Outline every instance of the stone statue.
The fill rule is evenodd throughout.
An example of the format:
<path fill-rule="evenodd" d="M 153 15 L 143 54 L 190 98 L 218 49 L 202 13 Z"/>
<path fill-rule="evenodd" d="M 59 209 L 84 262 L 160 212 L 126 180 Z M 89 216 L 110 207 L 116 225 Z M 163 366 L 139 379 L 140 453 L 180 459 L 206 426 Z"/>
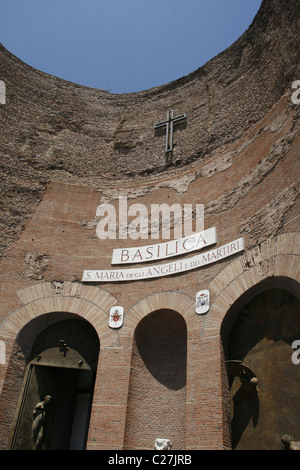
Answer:
<path fill-rule="evenodd" d="M 155 441 L 155 449 L 158 450 L 168 450 L 172 449 L 173 442 L 171 440 L 167 439 L 163 439 L 157 438 Z"/>
<path fill-rule="evenodd" d="M 286 450 L 300 450 L 300 442 L 296 442 L 292 437 L 286 434 L 281 437 L 282 444 L 283 443 Z"/>
<path fill-rule="evenodd" d="M 32 437 L 35 447 L 38 450 L 45 449 L 45 432 L 47 424 L 47 409 L 51 400 L 51 395 L 46 395 L 43 401 L 38 403 L 35 407 L 33 411 Z"/>

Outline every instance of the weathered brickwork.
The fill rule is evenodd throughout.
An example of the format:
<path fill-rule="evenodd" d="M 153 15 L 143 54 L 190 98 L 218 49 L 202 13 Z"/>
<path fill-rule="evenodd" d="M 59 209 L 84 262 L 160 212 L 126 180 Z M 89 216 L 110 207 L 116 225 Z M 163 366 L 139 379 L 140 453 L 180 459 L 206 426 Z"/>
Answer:
<path fill-rule="evenodd" d="M 236 43 L 198 70 L 179 80 L 144 92 L 121 95 L 85 88 L 34 70 L 0 47 L 0 79 L 6 82 L 7 102 L 0 107 L 2 193 L 0 288 L 0 340 L 6 344 L 6 364 L 0 364 L 0 446 L 6 449 L 21 394 L 22 382 L 33 342 L 44 327 L 69 315 L 89 321 L 99 335 L 100 347 L 87 442 L 87 449 L 152 449 L 156 437 L 174 439 L 174 449 L 231 449 L 230 397 L 225 358 L 230 325 L 223 328 L 227 313 L 247 292 L 255 294 L 258 285 L 273 280 L 299 297 L 299 201 L 300 105 L 292 103 L 292 82 L 300 79 L 299 6 L 297 1 L 264 0 L 252 25 Z M 128 196 L 128 204 L 144 204 L 150 213 L 151 204 L 204 204 L 205 228 L 216 227 L 218 247 L 243 236 L 245 251 L 199 269 L 145 281 L 86 284 L 81 282 L 84 270 L 111 269 L 112 249 L 151 244 L 151 240 L 100 240 L 96 235 L 97 207 L 104 201 L 118 207 L 118 196 Z M 186 122 L 175 126 L 173 159 L 166 161 L 164 132 L 154 131 L 154 124 L 164 119 L 170 109 L 187 115 Z M 202 316 L 195 314 L 195 294 L 202 289 L 210 290 L 210 311 Z M 109 329 L 108 322 L 110 307 L 123 305 L 125 313 L 124 325 L 118 330 Z"/>

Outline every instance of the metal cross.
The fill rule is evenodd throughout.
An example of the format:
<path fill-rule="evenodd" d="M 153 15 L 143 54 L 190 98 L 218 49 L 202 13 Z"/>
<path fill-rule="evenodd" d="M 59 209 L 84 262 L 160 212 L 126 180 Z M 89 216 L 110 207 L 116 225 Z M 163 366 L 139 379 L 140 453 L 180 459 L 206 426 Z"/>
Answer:
<path fill-rule="evenodd" d="M 166 144 L 165 151 L 170 153 L 173 149 L 173 129 L 174 123 L 178 122 L 184 119 L 186 119 L 186 114 L 182 114 L 176 117 L 173 116 L 173 110 L 167 112 L 167 120 L 165 121 L 160 122 L 154 125 L 154 129 L 158 129 L 158 128 L 166 126 Z"/>

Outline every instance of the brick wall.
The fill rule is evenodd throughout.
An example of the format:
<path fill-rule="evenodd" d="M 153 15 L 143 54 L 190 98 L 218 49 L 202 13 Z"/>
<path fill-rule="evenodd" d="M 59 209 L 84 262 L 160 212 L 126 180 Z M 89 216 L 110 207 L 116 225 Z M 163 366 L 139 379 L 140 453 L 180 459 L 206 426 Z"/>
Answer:
<path fill-rule="evenodd" d="M 154 449 L 155 438 L 167 438 L 173 440 L 173 449 L 185 449 L 185 420 L 186 387 L 187 335 L 185 322 L 176 312 L 168 311 L 159 311 L 148 315 L 138 326 L 132 352 L 127 414 L 124 445 L 124 449 Z"/>
<path fill-rule="evenodd" d="M 291 104 L 291 83 L 299 77 L 299 58 L 297 1 L 265 0 L 255 21 L 237 43 L 194 73 L 171 84 L 141 93 L 119 96 L 70 84 L 32 69 L 1 48 L 3 76 L 7 86 L 7 104 L 1 108 L 1 158 L 4 175 L 2 188 L 4 215 L 1 221 L 3 258 L 0 265 L 0 339 L 5 342 L 8 364 L 0 366 L 3 443 L 11 426 L 26 360 L 15 362 L 16 352 L 10 353 L 23 328 L 35 318 L 51 313 L 75 314 L 89 321 L 97 331 L 101 344 L 89 432 L 88 448 L 151 447 L 160 427 L 155 427 L 143 442 L 142 422 L 135 419 L 134 412 L 140 409 L 140 417 L 149 415 L 154 397 L 161 396 L 157 409 L 164 409 L 166 402 L 176 402 L 181 424 L 185 420 L 185 445 L 187 449 L 230 448 L 228 421 L 228 389 L 220 337 L 221 322 L 232 304 L 247 290 L 269 276 L 285 276 L 298 281 L 299 183 L 299 106 Z M 205 228 L 217 227 L 217 247 L 243 236 L 245 241 L 245 253 L 189 272 L 146 281 L 84 285 L 81 281 L 83 269 L 110 269 L 112 249 L 147 244 L 152 240 L 99 240 L 96 234 L 96 210 L 100 203 L 107 202 L 117 206 L 119 195 L 128 196 L 128 203 L 143 203 L 149 211 L 152 203 L 204 204 Z M 139 322 L 153 312 L 167 309 L 180 314 L 187 325 L 186 385 L 177 392 L 157 384 L 138 354 Z M 166 165 L 163 135 L 153 133 L 153 125 L 170 110 L 187 113 L 187 125 L 176 130 L 172 165 Z M 194 312 L 195 293 L 208 287 L 211 294 L 211 308 L 208 315 L 201 317 Z M 111 331 L 108 326 L 108 312 L 112 305 L 122 305 L 125 310 L 125 323 L 119 332 Z M 173 419 L 166 429 L 175 435 L 174 442 L 183 446 L 184 425 L 176 427 Z M 139 388 L 148 381 L 152 385 L 148 404 L 137 395 Z M 149 316 L 146 330 L 156 329 Z M 173 334 L 177 335 L 180 321 L 175 321 Z M 10 409 L 9 392 L 13 395 Z M 130 428 L 137 430 L 130 436 Z M 31 349 L 28 341 L 26 353 Z"/>

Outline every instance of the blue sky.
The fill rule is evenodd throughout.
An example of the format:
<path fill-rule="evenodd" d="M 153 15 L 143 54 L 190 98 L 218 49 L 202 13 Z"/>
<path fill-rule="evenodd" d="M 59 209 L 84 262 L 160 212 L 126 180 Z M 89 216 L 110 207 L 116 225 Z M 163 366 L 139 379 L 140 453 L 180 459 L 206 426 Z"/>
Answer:
<path fill-rule="evenodd" d="M 28 64 L 45 72 L 85 86 L 107 90 L 113 93 L 137 92 L 173 81 L 194 71 L 229 46 L 243 34 L 252 22 L 263 0 L 0 0 L 0 41 L 9 51 Z"/>

